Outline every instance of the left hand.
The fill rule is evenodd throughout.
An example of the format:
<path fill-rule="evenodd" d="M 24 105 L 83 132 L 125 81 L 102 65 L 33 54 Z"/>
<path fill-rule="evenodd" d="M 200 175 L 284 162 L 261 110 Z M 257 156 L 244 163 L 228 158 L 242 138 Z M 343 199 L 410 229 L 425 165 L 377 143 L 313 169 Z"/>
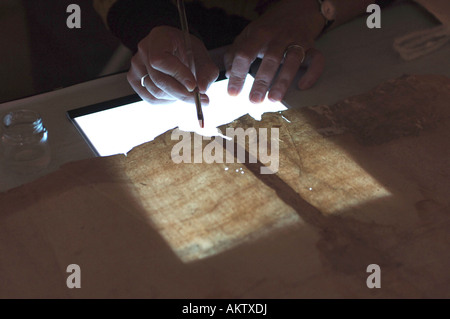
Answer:
<path fill-rule="evenodd" d="M 298 70 L 303 60 L 309 62 L 310 66 L 307 72 L 299 82 L 299 88 L 304 89 L 312 86 L 322 73 L 324 66 L 324 59 L 320 52 L 314 49 L 314 40 L 320 33 L 324 25 L 324 19 L 320 12 L 317 0 L 282 0 L 271 8 L 259 18 L 248 25 L 236 39 L 225 55 L 224 60 L 229 79 L 228 90 L 229 95 L 238 95 L 241 90 L 250 67 L 256 58 L 261 58 L 262 62 L 256 75 L 250 95 L 250 100 L 255 103 L 262 102 L 270 87 L 268 98 L 273 101 L 281 101 L 293 81 Z M 286 52 L 287 47 L 294 44 L 302 46 L 304 51 L 297 47 L 293 47 Z M 282 67 L 276 78 L 274 78 L 282 62 Z"/>

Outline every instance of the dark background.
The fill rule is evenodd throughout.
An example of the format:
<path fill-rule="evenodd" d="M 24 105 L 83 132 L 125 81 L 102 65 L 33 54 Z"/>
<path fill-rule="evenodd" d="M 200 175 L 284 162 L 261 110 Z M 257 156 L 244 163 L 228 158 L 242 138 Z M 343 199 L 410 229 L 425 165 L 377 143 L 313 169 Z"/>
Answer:
<path fill-rule="evenodd" d="M 80 83 L 104 75 L 128 70 L 128 51 L 120 46 L 120 42 L 108 31 L 100 17 L 93 7 L 92 0 L 0 0 L 0 103 L 7 101 Z M 69 29 L 65 23 L 70 13 L 66 12 L 68 4 L 78 4 L 81 9 L 81 29 Z M 120 57 L 111 66 L 111 61 L 118 53 Z"/>

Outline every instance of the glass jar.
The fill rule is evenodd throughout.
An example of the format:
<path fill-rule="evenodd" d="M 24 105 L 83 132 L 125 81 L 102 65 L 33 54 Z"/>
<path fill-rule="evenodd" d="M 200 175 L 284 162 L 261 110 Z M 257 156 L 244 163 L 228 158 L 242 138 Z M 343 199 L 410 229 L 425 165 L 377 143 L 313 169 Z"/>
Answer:
<path fill-rule="evenodd" d="M 3 118 L 2 123 L 2 132 L 1 143 L 2 159 L 6 169 L 22 174 L 30 174 L 38 172 L 47 167 L 50 161 L 50 149 L 48 143 L 48 132 L 44 125 L 40 114 L 31 110 L 18 110 L 7 113 Z"/>

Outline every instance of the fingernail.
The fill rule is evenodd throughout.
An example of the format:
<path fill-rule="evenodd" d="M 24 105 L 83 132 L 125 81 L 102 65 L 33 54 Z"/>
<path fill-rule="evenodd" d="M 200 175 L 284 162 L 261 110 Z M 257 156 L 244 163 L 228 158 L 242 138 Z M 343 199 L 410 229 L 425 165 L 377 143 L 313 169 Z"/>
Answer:
<path fill-rule="evenodd" d="M 269 99 L 273 102 L 278 102 L 282 100 L 282 96 L 281 96 L 280 92 L 273 92 L 273 93 L 271 92 L 270 96 L 269 94 Z"/>
<path fill-rule="evenodd" d="M 237 87 L 233 86 L 228 86 L 228 93 L 233 96 L 234 96 L 238 95 L 239 91 Z"/>
<path fill-rule="evenodd" d="M 259 103 L 262 102 L 262 94 L 258 92 L 255 92 L 251 94 L 250 98 L 251 102 L 255 103 Z"/>
<path fill-rule="evenodd" d="M 209 99 L 205 96 L 206 97 L 202 96 L 201 99 L 202 106 L 210 105 L 209 104 Z"/>
<path fill-rule="evenodd" d="M 194 82 L 193 84 L 193 82 L 189 80 L 185 80 L 185 84 L 184 84 L 187 90 L 190 92 L 194 91 L 194 90 L 196 86 Z"/>

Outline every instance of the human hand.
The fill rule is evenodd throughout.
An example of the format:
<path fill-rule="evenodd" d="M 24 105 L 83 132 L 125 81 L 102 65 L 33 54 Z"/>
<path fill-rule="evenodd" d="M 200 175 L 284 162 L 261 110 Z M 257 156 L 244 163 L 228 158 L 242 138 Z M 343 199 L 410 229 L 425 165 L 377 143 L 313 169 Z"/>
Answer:
<path fill-rule="evenodd" d="M 259 18 L 248 25 L 238 37 L 225 55 L 224 62 L 229 80 L 228 91 L 229 95 L 238 95 L 241 90 L 250 67 L 256 58 L 261 58 L 262 62 L 256 75 L 254 83 L 250 93 L 250 100 L 255 103 L 262 102 L 268 90 L 268 98 L 273 101 L 281 101 L 286 93 L 302 63 L 309 65 L 308 70 L 298 83 L 299 89 L 306 89 L 312 86 L 320 76 L 324 67 L 324 59 L 322 54 L 313 48 L 315 39 L 320 33 L 324 25 L 324 19 L 320 12 L 317 0 L 284 0 L 275 5 Z M 276 74 L 282 62 L 281 70 Z"/>
<path fill-rule="evenodd" d="M 152 104 L 161 104 L 173 102 L 177 100 L 181 100 L 194 103 L 194 95 L 192 92 L 195 88 L 197 83 L 201 96 L 201 100 L 203 104 L 209 104 L 209 98 L 205 93 L 211 83 L 215 81 L 219 74 L 219 70 L 210 58 L 207 50 L 201 41 L 196 37 L 191 35 L 192 48 L 196 64 L 197 82 L 188 65 L 183 35 L 182 30 L 167 26 L 160 26 L 153 29 L 138 45 L 138 51 L 133 57 L 131 61 L 131 67 L 127 75 L 127 78 L 131 86 L 142 99 Z M 141 78 L 147 74 L 149 75 L 144 79 L 145 88 L 141 84 Z"/>

